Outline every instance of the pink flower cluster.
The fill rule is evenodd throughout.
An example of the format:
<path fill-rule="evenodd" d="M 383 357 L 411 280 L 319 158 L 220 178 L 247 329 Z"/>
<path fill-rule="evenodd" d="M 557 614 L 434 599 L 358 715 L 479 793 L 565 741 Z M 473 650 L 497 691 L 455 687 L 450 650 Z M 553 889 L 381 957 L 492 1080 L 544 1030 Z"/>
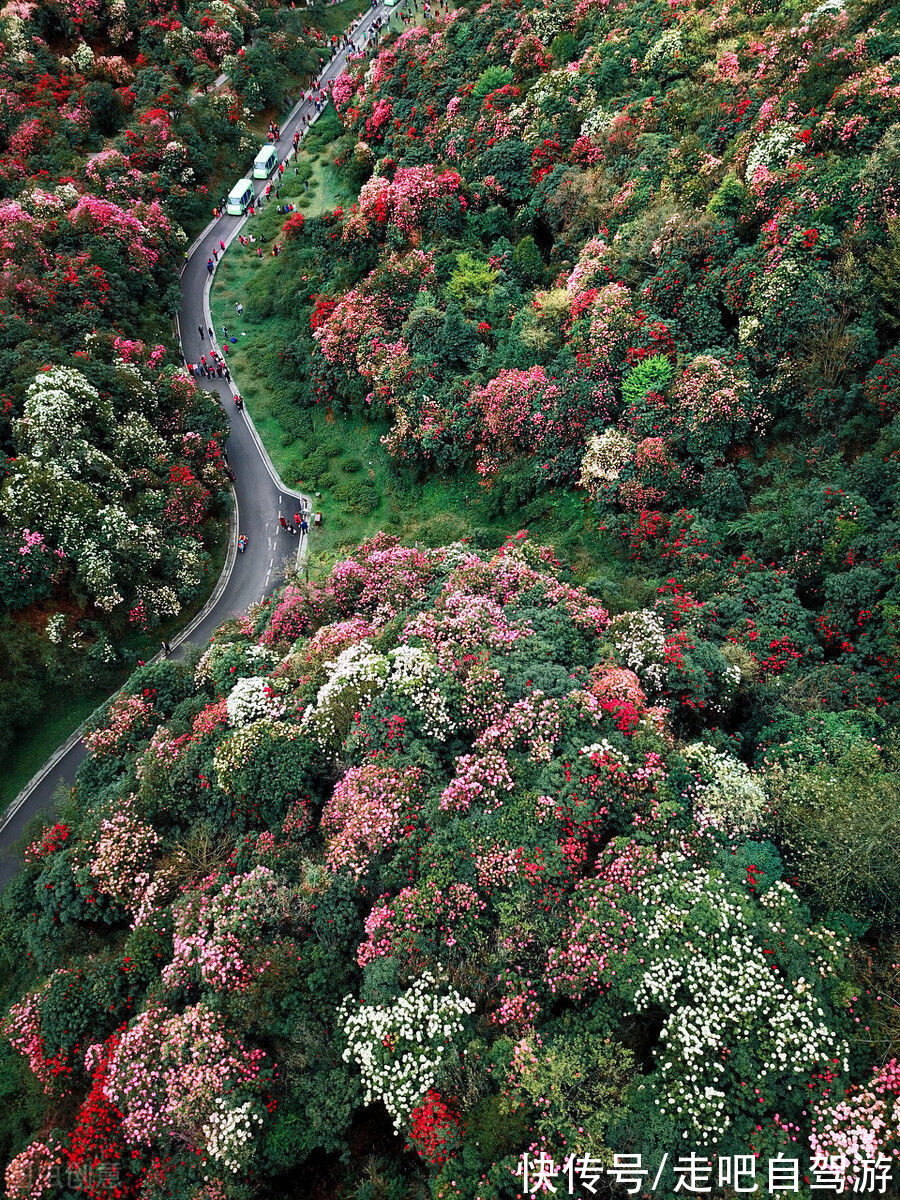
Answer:
<path fill-rule="evenodd" d="M 359 198 L 359 220 L 364 222 L 367 233 L 374 222 L 375 226 L 392 225 L 408 236 L 422 227 L 437 208 L 452 203 L 458 209 L 465 204 L 461 191 L 461 176 L 454 170 L 437 171 L 431 164 L 421 167 L 398 168 L 391 180 L 375 175 L 362 187 Z M 348 222 L 344 234 L 345 238 L 360 231 L 357 226 Z M 382 119 L 386 119 L 391 115 L 389 110 Z"/>
<path fill-rule="evenodd" d="M 449 949 L 459 946 L 465 952 L 467 941 L 473 935 L 479 915 L 487 907 L 474 890 L 465 883 L 454 883 L 443 889 L 430 880 L 423 885 L 404 888 L 395 898 L 382 900 L 374 906 L 365 924 L 367 939 L 358 948 L 357 959 L 360 968 L 378 957 L 396 957 L 417 966 L 426 964 L 439 945 Z"/>
<path fill-rule="evenodd" d="M 302 588 L 294 584 L 289 584 L 280 598 L 274 611 L 271 615 L 260 641 L 262 645 L 270 645 L 284 641 L 292 642 L 309 630 L 311 625 L 318 622 L 322 611 L 315 591 Z"/>
<path fill-rule="evenodd" d="M 85 735 L 84 741 L 93 754 L 100 756 L 111 755 L 120 750 L 125 739 L 130 734 L 138 734 L 148 731 L 148 726 L 153 714 L 153 706 L 140 696 L 134 696 L 122 693 L 113 702 L 107 712 L 106 725 Z"/>
<path fill-rule="evenodd" d="M 320 826 L 326 840 L 326 863 L 332 871 L 347 870 L 356 878 L 364 874 L 374 856 L 397 841 L 406 822 L 414 815 L 414 798 L 418 792 L 421 770 L 416 768 L 399 771 L 380 762 L 371 762 L 349 770 L 337 784 L 322 814 Z"/>
<path fill-rule="evenodd" d="M 219 885 L 211 878 L 203 888 L 188 893 L 178 907 L 173 942 L 173 957 L 162 973 L 163 983 L 169 987 L 187 986 L 201 980 L 215 991 L 244 992 L 266 969 L 269 961 L 254 953 L 264 944 L 266 927 L 279 923 L 282 917 L 280 884 L 270 869 L 260 866 Z"/>
<path fill-rule="evenodd" d="M 113 898 L 135 913 L 140 907 L 141 901 L 151 880 L 150 870 L 154 854 L 159 844 L 159 838 L 154 829 L 137 815 L 134 797 L 129 797 L 120 806 L 117 812 L 101 821 L 90 852 L 88 867 L 101 892 Z"/>
<path fill-rule="evenodd" d="M 196 1145 L 196 1130 L 219 1097 L 257 1093 L 264 1051 L 247 1049 L 228 1026 L 223 1015 L 199 1003 L 177 1014 L 157 1004 L 140 1013 L 121 1037 L 109 1065 L 103 1093 L 123 1114 L 122 1133 L 133 1145 L 150 1145 L 167 1135 Z"/>
<path fill-rule="evenodd" d="M 359 611 L 369 616 L 377 614 L 381 619 L 388 619 L 402 609 L 424 599 L 426 586 L 433 572 L 434 564 L 429 552 L 415 548 L 401 547 L 398 538 L 379 532 L 358 548 L 353 557 L 336 562 L 330 577 L 329 588 L 339 612 L 349 614 Z"/>
<path fill-rule="evenodd" d="M 593 878 L 582 881 L 569 901 L 570 917 L 557 946 L 550 948 L 545 973 L 546 981 L 552 991 L 579 1000 L 588 992 L 602 987 L 607 975 L 615 973 L 617 959 L 621 960 L 632 943 L 636 927 L 634 918 L 621 902 L 627 895 L 639 889 L 642 879 L 648 875 L 656 858 L 655 852 L 630 841 L 622 852 L 611 845 L 604 850 Z"/>
<path fill-rule="evenodd" d="M 894 1057 L 882 1067 L 876 1068 L 869 1082 L 848 1089 L 845 1099 L 816 1113 L 810 1140 L 811 1153 L 818 1158 L 838 1160 L 844 1163 L 845 1183 L 855 1183 L 854 1190 L 860 1185 L 862 1164 L 884 1155 L 897 1162 L 900 1158 L 900 1063 Z"/>

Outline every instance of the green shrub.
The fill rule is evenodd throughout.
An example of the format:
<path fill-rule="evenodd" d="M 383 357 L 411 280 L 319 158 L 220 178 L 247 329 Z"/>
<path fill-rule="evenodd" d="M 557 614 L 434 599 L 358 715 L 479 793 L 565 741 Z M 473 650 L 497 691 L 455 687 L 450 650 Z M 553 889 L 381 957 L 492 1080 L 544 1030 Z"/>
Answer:
<path fill-rule="evenodd" d="M 482 72 L 475 84 L 472 94 L 477 100 L 483 100 L 487 95 L 496 90 L 511 83 L 513 79 L 513 73 L 510 68 L 497 65 L 492 65 Z"/>

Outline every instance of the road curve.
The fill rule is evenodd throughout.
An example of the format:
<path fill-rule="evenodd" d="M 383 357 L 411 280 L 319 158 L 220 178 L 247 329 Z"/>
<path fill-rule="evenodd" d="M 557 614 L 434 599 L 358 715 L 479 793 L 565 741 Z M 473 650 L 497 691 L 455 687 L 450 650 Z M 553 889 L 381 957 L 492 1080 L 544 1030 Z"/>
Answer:
<path fill-rule="evenodd" d="M 228 462 L 234 473 L 235 521 L 231 524 L 228 550 L 223 571 L 211 596 L 201 613 L 171 642 L 173 649 L 187 640 L 203 644 L 223 621 L 245 610 L 272 590 L 284 566 L 304 554 L 306 539 L 283 532 L 278 522 L 279 513 L 292 516 L 309 499 L 283 485 L 246 410 L 238 411 L 233 402 L 234 388 L 223 380 L 196 379 L 199 386 L 215 393 L 224 407 L 230 425 L 227 446 Z M 249 218 L 224 215 L 212 221 L 192 245 L 181 277 L 181 303 L 178 318 L 178 331 L 185 362 L 197 363 L 210 347 L 208 333 L 201 339 L 198 327 L 210 328 L 209 291 L 212 281 L 206 265 L 214 247 L 221 255 L 220 240 L 228 246 Z M 58 785 L 72 786 L 78 766 L 87 753 L 80 727 L 53 755 L 16 798 L 0 819 L 0 888 L 4 887 L 19 865 L 11 850 L 29 819 L 49 807 Z M 388 12 L 382 2 L 367 11 L 354 29 L 353 46 L 339 50 L 319 74 L 321 84 L 333 81 L 344 69 L 350 49 L 360 50 L 375 21 Z M 303 135 L 303 117 L 313 124 L 317 116 L 314 104 L 301 100 L 285 120 L 277 147 L 279 162 L 289 158 L 295 129 Z M 242 556 L 235 553 L 239 532 L 248 535 L 248 546 Z M 267 180 L 254 180 L 255 195 L 263 193 Z"/>

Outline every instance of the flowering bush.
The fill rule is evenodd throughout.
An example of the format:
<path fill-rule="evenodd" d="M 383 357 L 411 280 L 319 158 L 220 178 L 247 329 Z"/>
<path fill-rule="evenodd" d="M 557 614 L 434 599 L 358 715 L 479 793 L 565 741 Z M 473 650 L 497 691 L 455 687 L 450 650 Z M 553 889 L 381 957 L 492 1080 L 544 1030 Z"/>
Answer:
<path fill-rule="evenodd" d="M 795 839 L 764 840 L 793 825 L 826 778 L 857 786 L 842 747 L 867 745 L 866 770 L 892 795 L 886 752 L 840 721 L 821 750 L 800 716 L 774 733 L 761 766 L 729 730 L 760 667 L 749 648 L 758 629 L 784 653 L 785 595 L 770 596 L 751 562 L 735 568 L 734 593 L 714 606 L 671 579 L 638 609 L 609 617 L 601 586 L 576 587 L 552 550 L 520 531 L 491 552 L 469 544 L 409 549 L 378 533 L 308 588 L 296 581 L 218 632 L 200 659 L 143 667 L 100 721 L 64 816 L 30 844 L 23 873 L 3 901 L 40 974 L 10 1004 L 2 1032 L 41 1087 L 66 1103 L 62 1147 L 83 1162 L 101 1146 L 122 1164 L 123 1185 L 226 1189 L 252 1172 L 271 1179 L 287 1155 L 344 1152 L 354 1173 L 357 1121 L 389 1121 L 437 1185 L 458 1176 L 475 1196 L 485 1176 L 513 1180 L 523 1137 L 555 1154 L 624 1153 L 660 1153 L 685 1133 L 705 1152 L 774 1155 L 795 1139 L 820 1153 L 893 1154 L 890 1075 L 859 1083 L 871 1059 L 848 1020 L 850 916 L 821 918 L 804 907 L 793 878 L 810 872 Z M 56 1151 L 44 1138 L 11 1167 L 14 1187 L 31 1162 L 42 1180 Z M 845 496 L 835 520 L 855 527 L 865 510 Z"/>
<path fill-rule="evenodd" d="M 326 839 L 326 861 L 332 870 L 346 869 L 357 878 L 365 872 L 373 856 L 396 841 L 402 832 L 404 819 L 408 819 L 415 811 L 413 800 L 421 772 L 416 769 L 402 774 L 389 766 L 374 762 L 349 770 L 338 783 L 322 814 L 321 827 Z"/>
<path fill-rule="evenodd" d="M 409 1146 L 433 1165 L 439 1166 L 452 1157 L 459 1141 L 461 1126 L 460 1118 L 441 1098 L 437 1091 L 431 1090 L 425 1095 L 422 1103 L 412 1110 L 410 1121 Z"/>
<path fill-rule="evenodd" d="M 338 1014 L 347 1042 L 343 1055 L 345 1061 L 354 1061 L 362 1073 L 367 1103 L 376 1097 L 384 1103 L 397 1131 L 409 1121 L 440 1077 L 440 1071 L 454 1054 L 454 1041 L 464 1030 L 462 1017 L 474 1010 L 474 1003 L 451 989 L 442 995 L 434 978 L 426 974 L 421 977 L 390 1006 L 356 1005 L 349 996 L 344 1000 Z"/>

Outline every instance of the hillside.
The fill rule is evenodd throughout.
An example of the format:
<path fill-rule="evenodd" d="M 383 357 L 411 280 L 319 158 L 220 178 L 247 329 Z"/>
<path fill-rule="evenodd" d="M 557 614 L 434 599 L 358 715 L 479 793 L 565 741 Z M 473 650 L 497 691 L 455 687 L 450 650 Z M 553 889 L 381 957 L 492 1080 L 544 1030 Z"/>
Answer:
<path fill-rule="evenodd" d="M 854 782 L 857 823 L 890 792 L 891 758 L 851 719 L 798 729 L 750 770 L 713 737 L 696 734 L 695 677 L 723 717 L 741 705 L 745 685 L 684 594 L 665 592 L 651 609 L 610 619 L 602 601 L 571 585 L 550 550 L 520 534 L 491 555 L 457 545 L 423 552 L 380 535 L 337 564 L 323 587 L 294 584 L 222 630 L 194 661 L 141 668 L 88 739 L 91 753 L 55 824 L 33 834 L 22 872 L 3 895 L 5 960 L 23 990 L 5 1022 L 4 1086 L 30 1098 L 4 1117 L 7 1140 L 37 1136 L 6 1171 L 9 1200 L 41 1195 L 54 1166 L 106 1164 L 86 1192 L 94 1197 L 417 1196 L 515 1197 L 522 1152 L 591 1156 L 604 1172 L 614 1154 L 640 1153 L 652 1170 L 681 1139 L 700 1154 L 801 1154 L 868 1156 L 866 1134 L 894 1103 L 896 1072 L 876 1066 L 897 1043 L 894 1010 L 863 990 L 888 964 L 857 943 L 865 912 L 896 921 L 896 861 L 871 860 L 867 890 L 840 877 L 840 863 L 810 837 L 785 793 L 827 804 L 832 772 Z M 815 913 L 797 893 L 797 875 L 810 881 Z"/>
<path fill-rule="evenodd" d="M 422 501 L 441 504 L 440 540 L 464 537 L 494 544 L 496 526 L 538 528 L 617 604 L 637 604 L 671 577 L 702 599 L 760 671 L 796 696 L 796 709 L 870 707 L 894 715 L 897 705 L 898 373 L 898 10 L 829 3 L 809 14 L 794 6 L 563 2 L 550 5 L 493 3 L 456 9 L 409 28 L 333 87 L 344 130 L 331 153 L 348 198 L 337 211 L 284 222 L 283 253 L 263 264 L 246 291 L 259 342 L 247 381 L 277 420 L 297 477 L 327 493 L 348 535 L 377 500 L 335 468 L 345 426 L 385 432 L 371 459 L 380 491 L 397 495 L 380 517 L 403 528 Z M 316 454 L 317 443 L 334 445 L 335 456 Z"/>
<path fill-rule="evenodd" d="M 260 110 L 279 110 L 326 56 L 326 34 L 350 21 L 353 4 L 300 11 L 226 3 L 61 3 L 7 4 L 0 17 L 0 341 L 0 702 L 0 754 L 5 755 L 40 724 L 64 686 L 77 707 L 84 697 L 109 690 L 160 635 L 180 626 L 208 594 L 219 570 L 227 485 L 221 468 L 226 424 L 220 406 L 195 386 L 183 366 L 173 329 L 185 250 L 255 146 Z"/>

